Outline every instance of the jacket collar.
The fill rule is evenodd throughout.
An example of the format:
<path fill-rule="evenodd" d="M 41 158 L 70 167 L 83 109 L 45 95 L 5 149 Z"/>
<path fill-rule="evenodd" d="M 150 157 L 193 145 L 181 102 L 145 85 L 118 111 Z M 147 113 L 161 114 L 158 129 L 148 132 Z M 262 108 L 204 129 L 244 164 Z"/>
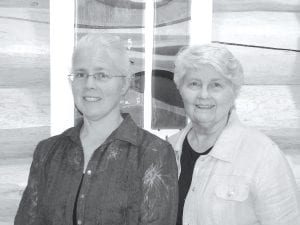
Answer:
<path fill-rule="evenodd" d="M 105 142 L 107 143 L 112 141 L 116 139 L 128 142 L 134 145 L 138 145 L 138 139 L 137 141 L 138 133 L 138 127 L 128 113 L 122 113 L 123 120 L 119 127 L 112 132 L 109 136 Z M 74 142 L 80 145 L 81 144 L 80 139 L 80 131 L 83 124 L 83 119 L 79 120 L 79 121 L 76 126 L 69 129 L 64 132 L 63 131 L 63 135 L 68 137 Z"/>
<path fill-rule="evenodd" d="M 213 148 L 208 155 L 223 161 L 232 162 L 237 154 L 239 144 L 242 138 L 243 132 L 245 129 L 238 117 L 234 109 L 230 114 L 228 122 L 226 126 L 217 140 Z M 177 134 L 170 138 L 170 142 L 173 143 L 173 147 L 177 155 L 180 157 L 182 150 L 182 145 L 185 138 L 188 133 L 192 127 L 192 123 L 189 123 L 184 129 Z"/>

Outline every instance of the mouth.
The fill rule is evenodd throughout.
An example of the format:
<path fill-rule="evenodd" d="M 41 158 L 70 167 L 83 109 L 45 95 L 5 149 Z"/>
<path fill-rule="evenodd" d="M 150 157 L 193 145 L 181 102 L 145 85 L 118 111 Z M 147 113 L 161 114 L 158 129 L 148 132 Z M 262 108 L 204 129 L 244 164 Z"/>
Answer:
<path fill-rule="evenodd" d="M 215 107 L 214 105 L 199 104 L 196 104 L 196 107 L 200 109 L 207 110 L 209 110 Z"/>
<path fill-rule="evenodd" d="M 88 102 L 96 102 L 101 100 L 103 98 L 97 97 L 86 96 L 82 98 L 84 99 L 84 100 Z"/>

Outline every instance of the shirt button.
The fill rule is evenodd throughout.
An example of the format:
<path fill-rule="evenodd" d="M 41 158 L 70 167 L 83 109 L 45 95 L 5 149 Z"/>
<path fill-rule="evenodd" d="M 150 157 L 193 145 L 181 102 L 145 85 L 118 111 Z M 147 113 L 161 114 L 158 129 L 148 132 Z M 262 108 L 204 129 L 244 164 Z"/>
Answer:
<path fill-rule="evenodd" d="M 80 196 L 81 199 L 85 198 L 85 196 L 86 195 L 82 194 Z"/>
<path fill-rule="evenodd" d="M 193 193 L 195 191 L 195 187 L 193 187 L 192 189 Z"/>
<path fill-rule="evenodd" d="M 78 220 L 77 223 L 78 225 L 82 225 L 82 221 L 80 220 Z"/>
<path fill-rule="evenodd" d="M 90 170 L 88 170 L 87 173 L 89 175 L 91 175 L 92 171 Z"/>

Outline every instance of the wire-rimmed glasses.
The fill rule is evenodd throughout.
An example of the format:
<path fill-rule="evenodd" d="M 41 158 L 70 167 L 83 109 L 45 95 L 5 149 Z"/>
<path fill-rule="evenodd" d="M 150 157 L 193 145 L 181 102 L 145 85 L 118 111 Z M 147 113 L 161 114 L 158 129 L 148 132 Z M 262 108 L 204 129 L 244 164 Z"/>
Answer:
<path fill-rule="evenodd" d="M 89 76 L 91 76 L 97 81 L 98 81 L 102 82 L 107 81 L 115 77 L 127 77 L 124 75 L 113 75 L 102 72 L 94 73 L 95 74 L 90 74 L 82 72 L 75 72 L 77 73 L 72 73 L 68 75 L 71 81 L 80 81 L 88 79 Z"/>

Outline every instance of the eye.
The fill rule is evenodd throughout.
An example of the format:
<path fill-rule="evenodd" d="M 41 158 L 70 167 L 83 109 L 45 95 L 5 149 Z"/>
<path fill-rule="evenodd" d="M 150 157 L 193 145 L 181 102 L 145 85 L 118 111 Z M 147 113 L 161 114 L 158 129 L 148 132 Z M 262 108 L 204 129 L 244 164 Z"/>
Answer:
<path fill-rule="evenodd" d="M 201 85 L 202 84 L 198 81 L 191 81 L 189 84 L 189 86 L 193 88 L 200 87 Z"/>
<path fill-rule="evenodd" d="M 96 80 L 103 81 L 109 80 L 111 77 L 109 74 L 102 72 L 98 72 L 100 73 L 95 73 L 94 75 Z"/>
<path fill-rule="evenodd" d="M 213 82 L 211 85 L 212 88 L 222 88 L 223 86 L 221 83 L 217 82 Z"/>
<path fill-rule="evenodd" d="M 86 74 L 84 73 L 78 72 L 80 73 L 74 73 L 74 78 L 77 79 L 85 78 L 86 76 Z"/>

